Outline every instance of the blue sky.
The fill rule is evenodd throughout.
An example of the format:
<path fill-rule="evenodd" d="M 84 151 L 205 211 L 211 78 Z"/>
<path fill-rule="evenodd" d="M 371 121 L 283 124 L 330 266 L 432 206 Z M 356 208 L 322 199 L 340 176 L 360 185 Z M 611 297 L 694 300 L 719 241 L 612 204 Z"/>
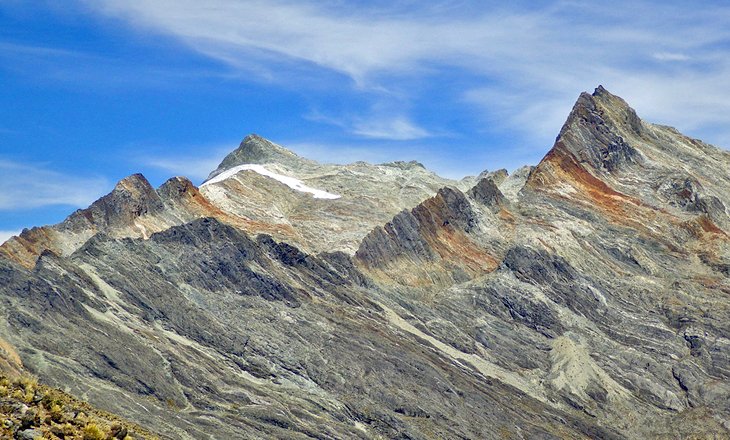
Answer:
<path fill-rule="evenodd" d="M 329 162 L 418 160 L 444 176 L 456 177 L 504 167 L 511 170 L 523 164 L 535 164 L 548 151 L 578 93 L 601 84 L 627 100 L 644 119 L 675 126 L 683 132 L 719 146 L 730 146 L 730 8 L 721 2 L 614 2 L 610 5 L 591 2 L 392 1 L 87 0 L 49 1 L 0 0 L 0 241 L 23 227 L 53 223 L 111 190 L 116 180 L 140 171 L 156 186 L 172 175 L 186 175 L 198 184 L 246 134 L 255 132 L 306 156 Z"/>

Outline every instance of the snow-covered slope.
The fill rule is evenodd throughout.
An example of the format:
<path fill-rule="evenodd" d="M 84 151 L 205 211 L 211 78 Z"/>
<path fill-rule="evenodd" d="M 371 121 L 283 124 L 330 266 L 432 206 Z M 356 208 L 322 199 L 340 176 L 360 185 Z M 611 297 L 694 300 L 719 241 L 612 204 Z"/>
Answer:
<path fill-rule="evenodd" d="M 337 199 L 342 196 L 325 191 L 313 188 L 306 185 L 300 180 L 292 177 L 272 172 L 267 169 L 262 165 L 258 164 L 244 164 L 232 168 L 222 172 L 204 183 L 200 186 L 208 185 L 221 182 L 234 176 L 241 171 L 250 170 L 262 175 L 276 180 L 297 191 L 308 193 L 312 194 L 314 198 L 323 199 Z"/>

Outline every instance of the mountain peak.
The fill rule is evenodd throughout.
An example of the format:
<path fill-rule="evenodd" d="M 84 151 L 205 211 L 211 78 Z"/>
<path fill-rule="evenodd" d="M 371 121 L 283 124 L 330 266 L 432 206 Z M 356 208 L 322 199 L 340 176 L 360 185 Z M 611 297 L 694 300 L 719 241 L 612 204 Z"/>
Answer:
<path fill-rule="evenodd" d="M 629 134 L 639 136 L 642 134 L 642 128 L 641 121 L 634 109 L 630 107 L 626 101 L 620 97 L 611 93 L 600 84 L 592 94 L 585 92 L 581 93 L 576 102 L 561 131 L 561 136 L 565 130 L 577 123 L 602 124 L 608 124 L 610 128 L 617 129 L 621 131 L 625 131 Z"/>
<path fill-rule="evenodd" d="M 633 109 L 621 98 L 612 94 L 602 86 L 598 86 L 592 94 L 581 93 L 562 128 L 553 148 L 546 158 L 557 153 L 573 155 L 579 163 L 587 165 L 599 174 L 613 172 L 629 164 L 640 162 L 642 158 L 640 153 L 632 146 L 634 140 L 642 137 L 644 133 L 642 122 Z"/>
<path fill-rule="evenodd" d="M 243 139 L 238 148 L 227 155 L 216 169 L 208 177 L 207 181 L 226 170 L 236 166 L 248 164 L 260 164 L 275 163 L 290 166 L 295 166 L 300 163 L 313 161 L 300 157 L 295 153 L 256 134 L 249 134 Z"/>
<path fill-rule="evenodd" d="M 144 175 L 140 173 L 135 173 L 120 180 L 115 186 L 114 191 L 124 191 L 136 194 L 148 194 L 154 191 L 154 189 Z"/>
<path fill-rule="evenodd" d="M 298 157 L 295 153 L 276 144 L 256 134 L 249 134 L 243 139 L 238 148 L 228 155 L 222 163 L 222 165 L 228 162 L 232 166 L 247 163 L 265 163 L 279 160 L 283 157 L 287 158 Z"/>
<path fill-rule="evenodd" d="M 101 230 L 123 227 L 133 223 L 134 219 L 143 215 L 159 212 L 164 209 L 162 202 L 155 190 L 142 174 L 137 173 L 120 180 L 116 185 L 113 191 L 94 202 L 88 208 L 75 212 L 64 221 L 65 227 L 86 229 L 90 225 Z"/>
<path fill-rule="evenodd" d="M 625 105 L 627 105 L 625 101 L 616 95 L 615 95 L 610 92 L 602 85 L 598 85 L 594 90 L 594 92 L 590 95 L 595 98 L 617 99 L 621 101 Z"/>
<path fill-rule="evenodd" d="M 28 230 L 0 246 L 0 370 L 10 343 L 29 372 L 158 429 L 163 436 L 227 438 L 490 438 L 496 436 L 534 438 L 729 438 L 730 234 L 730 155 L 664 128 L 641 122 L 625 102 L 599 86 L 593 93 L 582 93 L 549 155 L 535 168 L 488 172 L 454 181 L 423 170 L 417 163 L 317 165 L 257 135 L 248 136 L 200 191 L 187 178 L 174 177 L 154 191 L 140 174 L 123 179 L 113 191 L 58 225 Z M 31 383 L 0 393 L 21 405 L 0 405 L 0 418 L 12 411 L 13 424 L 0 424 L 0 438 L 25 437 L 22 401 L 39 403 L 50 422 L 87 421 L 72 408 L 51 409 L 56 403 L 37 398 Z M 331 190 L 344 197 L 310 197 Z M 57 423 L 49 434 L 66 432 Z"/>
<path fill-rule="evenodd" d="M 624 197 L 613 188 L 620 175 L 636 175 L 641 165 L 645 163 L 644 155 L 636 147 L 643 144 L 647 136 L 647 131 L 633 109 L 621 98 L 611 93 L 602 86 L 598 86 L 592 94 L 585 92 L 580 94 L 557 138 L 553 147 L 529 176 L 527 186 L 533 188 L 549 188 L 561 194 L 570 194 L 577 193 L 592 198 L 593 202 L 599 205 L 613 206 L 618 199 Z"/>

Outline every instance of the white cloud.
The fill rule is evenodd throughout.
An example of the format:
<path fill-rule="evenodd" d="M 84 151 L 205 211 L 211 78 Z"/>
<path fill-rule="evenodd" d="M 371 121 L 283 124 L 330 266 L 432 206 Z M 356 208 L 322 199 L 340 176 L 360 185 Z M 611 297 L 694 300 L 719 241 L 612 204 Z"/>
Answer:
<path fill-rule="evenodd" d="M 334 117 L 326 116 L 318 111 L 313 111 L 303 116 L 309 120 L 319 122 L 339 127 L 348 132 L 360 137 L 375 139 L 399 141 L 421 139 L 434 136 L 434 134 L 424 128 L 419 126 L 410 120 L 407 116 L 399 115 L 394 116 L 390 115 L 372 115 L 368 117 Z"/>
<path fill-rule="evenodd" d="M 14 210 L 29 209 L 53 205 L 67 205 L 75 207 L 85 207 L 109 190 L 108 180 L 100 177 L 83 177 L 65 174 L 40 166 L 17 163 L 17 162 L 0 159 L 0 210 Z"/>
<path fill-rule="evenodd" d="M 686 55 L 681 53 L 663 52 L 659 52 L 652 55 L 654 58 L 661 61 L 686 61 L 690 60 L 690 57 Z"/>
<path fill-rule="evenodd" d="M 490 124 L 494 126 L 505 126 L 512 130 L 521 127 L 529 127 L 531 138 L 544 139 L 550 139 L 555 137 L 570 111 L 576 96 L 566 99 L 558 94 L 551 94 L 544 92 L 540 99 L 536 101 L 531 89 L 521 90 L 501 89 L 497 87 L 485 87 L 468 90 L 463 95 L 464 101 L 469 104 L 487 109 Z M 543 149 L 549 145 L 542 145 Z"/>
<path fill-rule="evenodd" d="M 391 112 L 385 112 L 374 110 L 372 114 L 366 117 L 341 116 L 337 117 L 328 116 L 318 111 L 311 111 L 304 115 L 305 119 L 339 127 L 347 132 L 364 138 L 399 141 L 422 139 L 435 136 L 436 134 L 418 125 L 404 115 L 395 115 Z"/>
<path fill-rule="evenodd" d="M 227 80 L 241 76 L 238 72 L 215 70 L 197 67 L 185 67 L 174 65 L 162 65 L 153 61 L 136 60 L 132 62 L 126 59 L 116 57 L 110 54 L 100 54 L 89 51 L 71 50 L 43 45 L 20 44 L 0 40 L 0 69 L 7 70 L 26 79 L 32 78 L 43 85 L 63 83 L 69 83 L 76 86 L 81 86 L 86 90 L 93 88 L 102 90 L 151 88 L 158 89 L 171 88 L 183 81 L 201 79 Z M 0 129 L 0 133 L 10 131 Z"/>
<path fill-rule="evenodd" d="M 355 122 L 353 129 L 354 134 L 365 137 L 379 139 L 402 140 L 410 140 L 419 139 L 432 136 L 426 129 L 417 126 L 405 117 L 398 117 L 394 118 L 388 118 Z"/>
<path fill-rule="evenodd" d="M 621 94 L 647 118 L 703 133 L 706 127 L 730 133 L 730 82 L 720 79 L 730 76 L 730 51 L 724 42 L 730 38 L 730 8 L 715 5 L 699 6 L 695 4 L 619 1 L 609 10 L 587 3 L 561 0 L 539 6 L 518 3 L 514 6 L 476 2 L 440 2 L 430 6 L 406 7 L 409 3 L 395 2 L 391 8 L 354 7 L 346 2 L 277 1 L 191 0 L 87 0 L 88 7 L 108 15 L 124 19 L 140 30 L 173 36 L 195 50 L 247 72 L 257 72 L 264 77 L 282 76 L 298 85 L 309 73 L 316 77 L 323 69 L 350 77 L 358 90 L 377 95 L 379 100 L 413 100 L 422 93 L 419 84 L 431 80 L 448 89 L 456 76 L 471 78 L 471 83 L 453 95 L 465 96 L 474 109 L 484 113 L 489 123 L 520 131 L 525 135 L 546 143 L 557 133 L 561 121 L 581 90 L 590 90 L 600 83 Z M 425 136 L 430 129 L 416 126 L 405 114 L 399 119 L 351 124 L 352 132 L 377 137 L 412 139 Z M 382 84 L 397 85 L 398 93 L 393 95 L 383 92 Z M 685 96 L 680 90 L 698 92 L 702 95 Z"/>
<path fill-rule="evenodd" d="M 43 46 L 37 46 L 0 41 L 0 50 L 4 56 L 11 55 L 17 59 L 18 56 L 27 55 L 47 57 L 54 57 L 59 56 L 77 58 L 90 58 L 90 55 L 75 51 Z"/>
<path fill-rule="evenodd" d="M 541 48 L 540 14 L 481 13 L 474 18 L 462 17 L 440 18 L 436 11 L 422 8 L 407 15 L 382 13 L 347 7 L 332 9 L 313 2 L 213 0 L 204 4 L 191 0 L 161 0 L 154 2 L 139 0 L 107 0 L 88 3 L 91 7 L 111 15 L 122 17 L 134 25 L 173 35 L 200 52 L 238 66 L 248 66 L 252 63 L 305 62 L 343 73 L 360 82 L 367 80 L 369 76 L 383 72 L 407 73 L 428 70 L 425 64 L 434 62 L 483 69 L 486 63 L 498 57 L 522 58 L 526 52 L 537 54 Z"/>
<path fill-rule="evenodd" d="M 21 231 L 13 230 L 0 230 L 0 244 L 2 244 L 13 236 L 15 236 L 19 235 Z"/>

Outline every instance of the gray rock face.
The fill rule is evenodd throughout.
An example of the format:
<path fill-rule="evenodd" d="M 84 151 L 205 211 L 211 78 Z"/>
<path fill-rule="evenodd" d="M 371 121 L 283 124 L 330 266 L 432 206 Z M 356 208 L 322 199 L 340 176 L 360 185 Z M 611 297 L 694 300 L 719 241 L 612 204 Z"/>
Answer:
<path fill-rule="evenodd" d="M 16 434 L 16 438 L 20 440 L 37 440 L 43 438 L 43 433 L 37 430 L 31 429 L 25 429 L 27 430 L 20 431 Z"/>
<path fill-rule="evenodd" d="M 387 224 L 383 228 L 377 227 L 366 237 L 356 255 L 360 260 L 369 265 L 388 262 L 403 254 L 409 255 L 415 259 L 431 259 L 434 255 L 429 245 L 421 235 L 419 231 L 420 225 L 416 216 L 411 211 L 403 211 L 397 215 Z"/>
<path fill-rule="evenodd" d="M 27 368 L 46 381 L 153 429 L 168 438 L 464 438 L 730 438 L 730 242 L 726 207 L 730 201 L 730 155 L 670 129 L 642 122 L 624 101 L 601 88 L 580 96 L 554 147 L 536 167 L 526 167 L 509 176 L 500 172 L 454 182 L 437 178 L 416 163 L 330 166 L 310 162 L 258 137 L 249 137 L 218 171 L 243 163 L 265 164 L 269 171 L 301 179 L 305 184 L 343 195 L 341 199 L 319 200 L 249 170 L 197 190 L 189 181 L 175 177 L 155 191 L 135 176 L 92 208 L 93 225 L 74 228 L 75 245 L 59 251 L 33 236 L 10 246 L 0 259 L 0 338 L 13 345 Z M 17 243 L 35 244 L 32 264 L 18 256 Z M 54 240 L 69 244 L 68 232 L 54 226 Z M 135 235 L 127 229 L 138 222 L 146 228 Z"/>
<path fill-rule="evenodd" d="M 599 86 L 593 95 L 582 93 L 578 99 L 556 141 L 557 146 L 566 148 L 582 162 L 588 162 L 593 168 L 603 170 L 609 173 L 615 171 L 626 164 L 636 163 L 642 160 L 639 152 L 625 140 L 621 134 L 625 131 L 639 137 L 643 134 L 641 121 L 633 110 L 622 99 L 608 93 L 603 87 Z M 609 115 L 604 111 L 604 107 L 609 107 L 615 112 Z"/>
<path fill-rule="evenodd" d="M 489 207 L 494 212 L 498 211 L 501 206 L 505 204 L 506 199 L 493 180 L 489 178 L 482 178 L 473 188 L 469 190 L 468 194 L 475 200 Z"/>
<path fill-rule="evenodd" d="M 171 178 L 157 190 L 153 189 L 147 180 L 140 174 L 135 174 L 124 179 L 117 184 L 112 192 L 96 201 L 88 208 L 76 211 L 58 225 L 38 227 L 23 231 L 19 237 L 11 239 L 0 246 L 0 253 L 28 268 L 35 266 L 38 257 L 47 250 L 66 257 L 71 254 L 97 233 L 101 233 L 116 237 L 135 237 L 148 238 L 150 234 L 205 216 L 217 215 L 225 218 L 198 191 L 188 179 L 183 177 Z M 226 218 L 226 220 L 246 226 L 236 219 Z"/>
<path fill-rule="evenodd" d="M 440 287 L 467 280 L 478 274 L 493 270 L 497 263 L 492 245 L 486 242 L 483 231 L 485 219 L 493 219 L 493 213 L 480 218 L 478 209 L 458 188 L 444 187 L 434 196 L 409 211 L 402 211 L 383 227 L 377 227 L 365 237 L 355 255 L 355 261 L 375 278 L 387 278 L 401 285 L 425 287 L 430 285 Z M 477 196 L 483 195 L 479 187 L 475 187 Z"/>

